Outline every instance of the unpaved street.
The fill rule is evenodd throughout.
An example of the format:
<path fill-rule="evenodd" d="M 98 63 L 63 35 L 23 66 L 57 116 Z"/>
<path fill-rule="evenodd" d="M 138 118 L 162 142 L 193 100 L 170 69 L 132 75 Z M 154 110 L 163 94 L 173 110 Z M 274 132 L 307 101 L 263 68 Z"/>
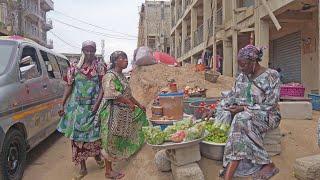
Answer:
<path fill-rule="evenodd" d="M 29 158 L 27 168 L 23 180 L 71 180 L 75 169 L 71 161 L 71 150 L 69 140 L 55 133 L 29 153 Z M 316 112 L 315 111 L 313 120 L 282 120 L 281 126 L 281 130 L 284 135 L 281 142 L 282 150 L 282 154 L 273 158 L 276 164 L 280 169 L 280 174 L 273 180 L 294 179 L 292 170 L 294 161 L 297 158 L 316 154 L 320 152 L 317 143 L 316 133 L 317 121 L 320 113 Z M 154 151 L 146 145 L 139 153 L 128 162 L 125 162 L 117 165 L 123 167 L 126 174 L 125 180 L 165 180 L 172 179 L 170 173 L 164 173 L 158 172 L 153 162 Z M 207 179 L 213 180 L 218 179 L 217 174 L 220 167 L 221 163 L 202 158 L 200 165 Z M 87 162 L 89 174 L 83 179 L 88 180 L 104 179 L 104 170 L 98 169 L 94 161 L 91 159 Z"/>

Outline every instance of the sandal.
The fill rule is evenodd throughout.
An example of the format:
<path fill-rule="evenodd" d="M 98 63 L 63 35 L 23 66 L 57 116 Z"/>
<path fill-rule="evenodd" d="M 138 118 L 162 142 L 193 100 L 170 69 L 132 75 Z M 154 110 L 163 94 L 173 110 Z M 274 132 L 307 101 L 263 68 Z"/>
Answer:
<path fill-rule="evenodd" d="M 273 170 L 269 172 L 262 172 L 260 171 L 253 175 L 253 180 L 268 180 L 274 176 L 279 173 L 279 169 L 275 167 L 274 169 L 273 167 Z"/>
<path fill-rule="evenodd" d="M 111 179 L 122 179 L 125 175 L 125 174 L 121 172 L 111 171 L 110 174 L 107 174 L 106 172 L 105 176 L 106 178 Z"/>
<path fill-rule="evenodd" d="M 72 180 L 80 180 L 85 177 L 88 173 L 87 171 L 81 171 L 73 177 Z"/>
<path fill-rule="evenodd" d="M 105 163 L 104 160 L 97 161 L 96 159 L 96 162 L 99 168 L 102 169 L 105 167 Z"/>

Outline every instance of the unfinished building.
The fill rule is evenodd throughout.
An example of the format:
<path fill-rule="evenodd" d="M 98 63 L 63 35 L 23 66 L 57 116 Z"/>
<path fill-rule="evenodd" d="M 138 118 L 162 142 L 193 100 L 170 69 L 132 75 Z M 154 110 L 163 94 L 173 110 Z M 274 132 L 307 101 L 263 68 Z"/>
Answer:
<path fill-rule="evenodd" d="M 222 74 L 235 77 L 238 72 L 237 63 L 236 59 L 238 50 L 251 42 L 253 44 L 266 47 L 262 63 L 264 66 L 276 69 L 281 68 L 283 75 L 284 83 L 293 82 L 302 83 L 306 88 L 308 92 L 317 92 L 319 88 L 319 80 L 320 78 L 319 67 L 319 6 L 318 1 L 314 0 L 209 0 L 171 0 L 171 18 L 172 22 L 171 27 L 171 54 L 184 63 L 196 63 L 198 58 L 203 58 L 203 52 L 210 52 L 207 58 L 210 64 L 217 64 L 217 57 L 222 57 L 222 66 L 221 70 Z M 212 61 L 210 57 L 215 57 Z"/>

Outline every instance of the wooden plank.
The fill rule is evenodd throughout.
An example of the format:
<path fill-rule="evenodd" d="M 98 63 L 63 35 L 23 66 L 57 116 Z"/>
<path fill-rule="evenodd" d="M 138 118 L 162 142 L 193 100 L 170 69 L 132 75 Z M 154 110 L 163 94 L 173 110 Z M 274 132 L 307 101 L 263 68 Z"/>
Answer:
<path fill-rule="evenodd" d="M 282 28 L 280 24 L 274 14 L 271 10 L 266 1 L 267 0 L 261 0 L 263 5 L 267 11 L 271 19 L 276 27 L 276 28 L 278 31 Z"/>

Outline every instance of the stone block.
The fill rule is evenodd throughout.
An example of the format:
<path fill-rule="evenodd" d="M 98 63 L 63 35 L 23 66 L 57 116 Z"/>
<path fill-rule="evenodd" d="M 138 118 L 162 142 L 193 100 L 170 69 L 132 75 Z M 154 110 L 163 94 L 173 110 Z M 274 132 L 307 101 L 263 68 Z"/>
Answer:
<path fill-rule="evenodd" d="M 181 166 L 177 166 L 173 164 L 171 164 L 172 173 L 173 177 L 174 180 L 204 180 L 204 176 L 202 171 L 197 163 L 192 163 L 187 165 Z"/>
<path fill-rule="evenodd" d="M 270 156 L 274 156 L 277 155 L 281 153 L 281 144 L 271 144 L 273 145 L 268 144 L 266 145 L 264 145 L 265 150 L 267 151 Z"/>
<path fill-rule="evenodd" d="M 281 136 L 282 138 L 280 129 L 279 127 L 275 129 L 267 132 L 264 137 L 263 142 L 264 145 L 272 144 L 270 145 L 276 144 L 280 144 L 281 140 Z"/>
<path fill-rule="evenodd" d="M 320 155 L 313 155 L 315 156 L 310 156 L 297 159 L 296 160 L 294 164 L 294 174 L 297 179 L 302 180 L 320 180 Z"/>
<path fill-rule="evenodd" d="M 158 170 L 164 172 L 171 171 L 171 163 L 168 159 L 165 151 L 167 150 L 161 150 L 157 152 L 155 156 L 155 163 Z"/>
<path fill-rule="evenodd" d="M 166 151 L 168 159 L 175 165 L 177 166 L 181 166 L 199 161 L 201 160 L 200 147 L 198 143 L 197 145 L 196 145 L 189 147 L 168 150 Z"/>
<path fill-rule="evenodd" d="M 297 102 L 279 102 L 281 115 L 283 119 L 292 119 L 307 120 L 311 120 L 312 118 L 312 105 L 310 102 L 304 101 L 299 101 Z"/>

